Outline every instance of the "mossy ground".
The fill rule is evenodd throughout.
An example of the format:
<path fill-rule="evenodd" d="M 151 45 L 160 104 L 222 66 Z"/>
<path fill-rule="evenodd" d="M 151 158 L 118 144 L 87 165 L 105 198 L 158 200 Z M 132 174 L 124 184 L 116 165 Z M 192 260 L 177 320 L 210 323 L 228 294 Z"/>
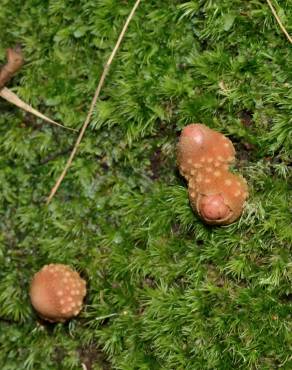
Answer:
<path fill-rule="evenodd" d="M 291 110 L 292 98 L 291 46 L 279 29 L 265 1 L 197 0 L 189 1 L 142 1 L 110 72 L 90 126 L 72 167 L 52 203 L 45 207 L 45 199 L 63 167 L 76 138 L 75 134 L 48 125 L 0 100 L 0 366 L 2 370 L 26 369 L 81 369 L 83 364 L 89 369 L 155 370 L 248 369 L 291 369 L 291 266 L 291 179 L 289 170 L 292 148 Z M 24 99 L 54 119 L 79 130 L 84 119 L 104 64 L 112 49 L 134 1 L 108 0 L 26 0 L 2 0 L 0 12 L 0 60 L 5 61 L 5 48 L 21 42 L 27 63 L 9 85 Z M 237 168 L 247 179 L 250 187 L 250 197 L 241 221 L 227 227 L 206 227 L 192 212 L 189 206 L 186 187 L 176 168 L 175 146 L 180 129 L 189 122 L 201 122 L 229 136 L 238 149 Z M 76 268 L 89 283 L 85 308 L 79 317 L 65 324 L 52 325 L 40 321 L 30 306 L 28 291 L 31 276 L 45 264 L 54 262 L 65 263 Z M 292 33 L 292 8 L 289 0 L 273 2 L 288 31 Z"/>

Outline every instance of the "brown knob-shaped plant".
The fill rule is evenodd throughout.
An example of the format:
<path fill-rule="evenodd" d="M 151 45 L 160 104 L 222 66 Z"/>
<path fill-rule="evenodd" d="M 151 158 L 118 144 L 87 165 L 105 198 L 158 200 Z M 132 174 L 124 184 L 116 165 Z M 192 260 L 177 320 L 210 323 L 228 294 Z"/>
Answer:
<path fill-rule="evenodd" d="M 229 165 L 235 161 L 235 150 L 231 141 L 222 134 L 215 131 L 202 124 L 190 124 L 184 128 L 181 134 L 177 148 L 177 159 L 180 172 L 188 182 L 188 187 L 190 202 L 192 207 L 205 222 L 209 224 L 226 225 L 231 223 L 240 217 L 242 212 L 244 203 L 248 195 L 248 191 L 246 181 L 239 175 L 235 175 L 229 171 Z"/>
<path fill-rule="evenodd" d="M 44 266 L 40 271 L 35 274 L 32 280 L 30 288 L 30 296 L 32 305 L 42 318 L 51 322 L 63 322 L 79 314 L 82 307 L 83 300 L 86 294 L 86 283 L 79 275 L 76 271 L 74 271 L 68 266 L 61 264 L 50 264 Z"/>
<path fill-rule="evenodd" d="M 20 47 L 14 47 L 16 48 L 11 48 L 7 49 L 6 53 L 7 59 L 7 63 L 1 68 L 0 73 L 0 89 L 2 89 L 15 73 L 20 69 L 24 62 Z"/>

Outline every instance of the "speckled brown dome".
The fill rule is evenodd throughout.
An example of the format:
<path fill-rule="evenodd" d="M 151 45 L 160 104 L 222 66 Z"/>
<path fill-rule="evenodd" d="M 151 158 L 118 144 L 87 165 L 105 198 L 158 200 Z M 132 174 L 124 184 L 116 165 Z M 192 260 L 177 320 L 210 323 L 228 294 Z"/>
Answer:
<path fill-rule="evenodd" d="M 76 271 L 74 271 L 68 266 L 61 264 L 50 264 L 44 266 L 40 271 L 35 274 L 32 280 L 30 288 L 30 296 L 32 305 L 41 317 L 51 322 L 63 322 L 73 317 L 78 315 L 82 307 L 83 300 L 86 294 L 86 283 L 79 275 Z"/>
<path fill-rule="evenodd" d="M 188 189 L 191 206 L 205 222 L 209 224 L 224 225 L 232 223 L 241 215 L 244 203 L 248 196 L 248 190 L 246 182 L 240 175 L 235 175 L 229 171 L 229 166 L 235 159 L 235 150 L 231 141 L 222 134 L 215 131 L 202 124 L 190 124 L 184 128 L 181 134 L 177 148 L 177 160 L 180 172 L 185 177 L 188 182 Z"/>

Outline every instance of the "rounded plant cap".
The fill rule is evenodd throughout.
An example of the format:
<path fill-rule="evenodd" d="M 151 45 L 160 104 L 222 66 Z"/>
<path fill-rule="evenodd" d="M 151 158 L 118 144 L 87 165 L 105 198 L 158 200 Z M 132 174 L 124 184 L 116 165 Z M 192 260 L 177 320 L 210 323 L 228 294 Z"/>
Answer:
<path fill-rule="evenodd" d="M 30 288 L 30 296 L 32 305 L 42 318 L 51 322 L 63 322 L 79 314 L 82 307 L 83 300 L 86 294 L 86 283 L 76 271 L 72 270 L 69 266 L 61 264 L 50 264 L 44 266 L 40 271 L 35 274 L 32 280 Z"/>
<path fill-rule="evenodd" d="M 225 204 L 223 196 L 219 194 L 214 194 L 216 195 L 206 195 L 201 198 L 198 206 L 198 210 L 201 216 L 205 221 L 216 222 L 227 219 L 230 215 L 231 212 L 229 207 Z"/>
<path fill-rule="evenodd" d="M 181 135 L 183 137 L 187 137 L 191 139 L 196 143 L 198 144 L 202 144 L 204 140 L 204 133 L 202 128 L 200 124 L 190 124 L 183 129 Z"/>

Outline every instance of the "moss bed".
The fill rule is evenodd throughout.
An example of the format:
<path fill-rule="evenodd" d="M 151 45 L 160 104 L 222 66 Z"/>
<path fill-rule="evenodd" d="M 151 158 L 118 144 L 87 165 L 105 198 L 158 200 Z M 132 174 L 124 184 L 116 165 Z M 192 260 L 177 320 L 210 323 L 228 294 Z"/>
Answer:
<path fill-rule="evenodd" d="M 292 135 L 292 57 L 291 46 L 281 31 L 265 1 L 213 0 L 179 1 L 175 0 L 141 2 L 111 69 L 77 157 L 56 196 L 49 206 L 44 205 L 46 198 L 64 166 L 77 134 L 47 124 L 0 100 L 0 370 L 26 369 L 147 370 L 260 369 L 292 369 L 291 287 L 292 273 L 291 181 Z M 21 97 L 53 119 L 80 130 L 105 62 L 133 5 L 134 1 L 110 0 L 1 0 L 0 17 L 0 60 L 5 63 L 5 49 L 18 43 L 22 44 L 26 64 L 8 86 Z M 241 220 L 227 227 L 205 226 L 190 209 L 186 184 L 177 171 L 175 151 L 178 136 L 182 128 L 190 122 L 202 122 L 229 137 L 236 147 L 238 161 L 234 170 L 242 173 L 249 183 L 250 196 Z M 34 273 L 47 263 L 65 263 L 78 270 L 89 286 L 85 306 L 78 317 L 64 324 L 49 324 L 39 319 L 31 307 L 28 294 L 29 284 Z M 288 31 L 292 34 L 292 8 L 288 0 L 272 1 Z"/>

